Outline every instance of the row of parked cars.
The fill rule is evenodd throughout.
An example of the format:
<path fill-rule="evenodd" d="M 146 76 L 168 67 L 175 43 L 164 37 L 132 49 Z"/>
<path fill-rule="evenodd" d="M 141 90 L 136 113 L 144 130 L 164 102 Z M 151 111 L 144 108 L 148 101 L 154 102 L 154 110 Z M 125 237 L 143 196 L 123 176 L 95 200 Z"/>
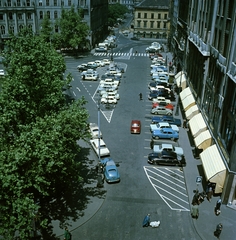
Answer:
<path fill-rule="evenodd" d="M 110 152 L 103 139 L 103 135 L 101 131 L 96 123 L 90 123 L 89 125 L 89 129 L 91 136 L 90 142 L 91 146 L 95 152 L 98 157 L 102 158 L 99 164 L 102 170 L 103 175 L 107 183 L 120 182 L 120 175 L 116 164 L 110 156 Z"/>
<path fill-rule="evenodd" d="M 151 67 L 150 75 L 152 79 L 148 86 L 150 93 L 148 97 L 149 100 L 152 101 L 152 105 L 151 114 L 156 115 L 152 117 L 150 126 L 151 140 L 150 147 L 152 151 L 148 156 L 147 162 L 150 164 L 164 165 L 185 166 L 186 164 L 183 149 L 179 147 L 177 142 L 179 138 L 179 128 L 181 125 L 181 120 L 173 117 L 175 95 L 172 89 L 172 86 L 169 81 L 169 76 L 167 67 L 165 65 L 165 61 L 160 55 L 156 55 L 151 58 L 151 62 L 150 69 Z M 163 143 L 159 141 L 163 139 Z"/>

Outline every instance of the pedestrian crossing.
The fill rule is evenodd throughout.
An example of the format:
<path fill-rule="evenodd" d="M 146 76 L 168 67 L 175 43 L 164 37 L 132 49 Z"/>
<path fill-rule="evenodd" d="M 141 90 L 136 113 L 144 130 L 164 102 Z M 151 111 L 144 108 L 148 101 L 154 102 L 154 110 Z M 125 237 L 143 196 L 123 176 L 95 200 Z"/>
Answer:
<path fill-rule="evenodd" d="M 102 56 L 106 57 L 105 56 L 109 57 L 113 56 L 114 57 L 149 57 L 149 54 L 147 53 L 129 53 L 131 52 L 123 53 L 108 53 L 102 52 L 104 53 L 95 53 L 92 55 L 97 56 Z"/>

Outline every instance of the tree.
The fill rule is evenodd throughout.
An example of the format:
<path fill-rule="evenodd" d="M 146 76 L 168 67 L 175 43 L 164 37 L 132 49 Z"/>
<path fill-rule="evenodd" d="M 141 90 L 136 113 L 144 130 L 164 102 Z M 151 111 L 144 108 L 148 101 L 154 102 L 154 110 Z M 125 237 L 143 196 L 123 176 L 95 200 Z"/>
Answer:
<path fill-rule="evenodd" d="M 1 215 L 0 234 L 6 239 L 13 239 L 14 234 L 18 234 L 22 240 L 29 240 L 36 228 L 40 229 L 45 239 L 53 239 L 50 232 L 50 221 L 57 218 L 63 223 L 70 215 L 76 219 L 79 215 L 78 210 L 82 210 L 86 204 L 87 198 L 85 183 L 82 172 L 88 171 L 84 165 L 80 155 L 80 148 L 76 140 L 88 138 L 87 124 L 88 114 L 84 106 L 86 102 L 83 98 L 68 105 L 61 90 L 67 83 L 63 76 L 65 65 L 61 56 L 54 51 L 49 44 L 44 42 L 41 37 L 33 35 L 29 30 L 23 30 L 21 34 L 7 43 L 7 48 L 5 52 L 7 74 L 2 83 L 2 91 L 0 97 L 0 111 L 1 115 L 0 124 L 1 135 L 0 142 L 0 209 Z"/>
<path fill-rule="evenodd" d="M 124 14 L 128 12 L 128 8 L 125 6 L 121 4 L 117 3 L 115 4 L 109 4 L 108 9 L 108 24 L 109 26 L 113 26 L 116 22 L 117 24 L 117 18 L 123 18 Z"/>
<path fill-rule="evenodd" d="M 72 48 L 74 49 L 79 48 L 84 45 L 87 40 L 88 32 L 89 32 L 89 28 L 86 23 L 83 22 L 81 16 L 82 12 L 76 12 L 74 6 L 72 6 L 70 10 L 68 10 L 62 9 L 61 19 L 60 17 L 59 22 L 60 31 L 62 42 L 62 46 L 68 48 Z"/>
<path fill-rule="evenodd" d="M 50 19 L 49 20 L 48 15 L 45 15 L 41 25 L 40 35 L 41 35 L 45 42 L 51 43 L 52 42 L 53 34 L 54 36 L 53 31 L 53 27 L 52 27 Z"/>

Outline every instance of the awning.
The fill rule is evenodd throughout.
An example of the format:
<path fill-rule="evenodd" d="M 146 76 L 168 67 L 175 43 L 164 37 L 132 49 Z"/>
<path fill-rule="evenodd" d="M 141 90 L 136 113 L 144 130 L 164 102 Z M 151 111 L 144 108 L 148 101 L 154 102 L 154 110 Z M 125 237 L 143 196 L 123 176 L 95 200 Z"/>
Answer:
<path fill-rule="evenodd" d="M 207 128 L 207 127 L 205 122 L 203 118 L 201 113 L 198 113 L 198 114 L 194 116 L 194 117 L 189 120 L 189 126 L 193 137 L 195 138 L 202 132 L 208 129 Z"/>
<path fill-rule="evenodd" d="M 199 113 L 199 109 L 197 105 L 194 105 L 190 107 L 185 113 L 186 118 L 189 120 L 194 116 Z"/>
<path fill-rule="evenodd" d="M 202 149 L 204 150 L 211 146 L 212 144 L 212 138 L 210 133 L 209 130 L 205 130 L 207 131 L 202 132 L 195 138 L 194 139 L 195 145 L 198 149 Z"/>
<path fill-rule="evenodd" d="M 183 99 L 182 103 L 184 111 L 186 111 L 191 107 L 196 104 L 195 100 L 192 94 L 190 95 L 189 95 L 185 98 Z"/>
<path fill-rule="evenodd" d="M 181 93 L 180 91 L 180 98 L 182 102 L 184 98 L 185 99 L 188 95 L 192 95 L 192 93 L 189 87 L 185 88 Z"/>
<path fill-rule="evenodd" d="M 203 165 L 204 173 L 205 171 L 206 180 L 208 180 L 213 183 L 216 183 L 215 189 L 215 193 L 221 193 L 223 189 L 226 175 L 226 168 L 218 150 L 216 145 L 211 145 L 213 146 L 209 147 L 200 154 L 200 157 Z"/>
<path fill-rule="evenodd" d="M 183 71 L 181 71 L 175 75 L 175 81 L 178 87 L 182 87 L 180 88 L 184 89 L 186 88 L 186 77 Z"/>

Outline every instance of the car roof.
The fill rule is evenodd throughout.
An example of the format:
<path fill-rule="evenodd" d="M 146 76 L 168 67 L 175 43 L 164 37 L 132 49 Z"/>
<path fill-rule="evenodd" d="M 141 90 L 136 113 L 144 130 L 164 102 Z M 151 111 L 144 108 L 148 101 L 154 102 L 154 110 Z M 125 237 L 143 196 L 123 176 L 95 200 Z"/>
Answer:
<path fill-rule="evenodd" d="M 177 158 L 177 154 L 175 152 L 163 150 L 161 153 L 162 157 L 164 154 L 166 156 L 170 156 L 176 158 Z"/>

